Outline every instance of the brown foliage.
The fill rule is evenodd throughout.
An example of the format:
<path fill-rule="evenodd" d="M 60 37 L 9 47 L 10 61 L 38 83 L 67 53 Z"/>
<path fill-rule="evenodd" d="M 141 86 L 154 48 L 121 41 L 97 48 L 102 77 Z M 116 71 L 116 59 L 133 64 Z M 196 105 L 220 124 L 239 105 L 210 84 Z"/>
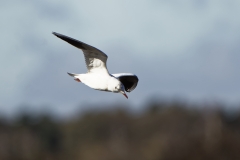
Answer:
<path fill-rule="evenodd" d="M 74 118 L 65 122 L 52 120 L 49 116 L 36 117 L 27 115 L 21 115 L 17 120 L 12 123 L 8 123 L 3 120 L 0 123 L 0 159 L 3 160 L 63 160 L 67 159 L 76 160 L 124 160 L 128 159 L 147 160 L 205 160 L 209 159 L 226 160 L 236 160 L 240 159 L 240 115 L 235 113 L 234 117 L 219 110 L 202 110 L 194 108 L 190 109 L 183 105 L 171 104 L 163 104 L 162 103 L 147 106 L 146 111 L 141 114 L 135 115 L 123 110 L 117 110 L 113 112 L 90 112 L 78 118 Z"/>

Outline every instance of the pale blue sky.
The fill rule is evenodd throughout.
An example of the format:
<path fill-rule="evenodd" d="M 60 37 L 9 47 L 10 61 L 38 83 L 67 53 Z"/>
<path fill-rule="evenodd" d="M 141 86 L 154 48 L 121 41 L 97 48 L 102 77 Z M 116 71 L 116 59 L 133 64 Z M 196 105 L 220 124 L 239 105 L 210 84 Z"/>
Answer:
<path fill-rule="evenodd" d="M 60 115 L 70 115 L 82 106 L 89 104 L 95 104 L 130 103 L 136 108 L 153 96 L 167 98 L 181 97 L 187 100 L 200 102 L 220 100 L 232 104 L 238 104 L 240 95 L 239 87 L 240 77 L 239 71 L 240 65 L 240 0 L 213 0 L 209 1 L 203 0 L 134 0 L 130 1 L 124 0 L 117 0 L 113 1 L 107 0 L 71 0 L 67 1 L 59 0 L 25 0 L 19 1 L 13 0 L 11 1 L 1 1 L 0 10 L 0 25 L 1 35 L 0 39 L 1 67 L 0 72 L 1 76 L 0 93 L 0 112 L 9 114 L 18 112 L 24 104 L 32 106 L 31 110 L 38 111 L 48 109 Z M 52 31 L 59 32 L 94 46 L 105 52 L 108 56 L 108 68 L 111 73 L 130 72 L 137 74 L 140 80 L 137 88 L 129 94 L 129 100 L 118 94 L 96 91 L 74 81 L 65 72 L 85 73 L 86 69 L 83 56 L 81 51 L 58 39 L 51 34 Z"/>

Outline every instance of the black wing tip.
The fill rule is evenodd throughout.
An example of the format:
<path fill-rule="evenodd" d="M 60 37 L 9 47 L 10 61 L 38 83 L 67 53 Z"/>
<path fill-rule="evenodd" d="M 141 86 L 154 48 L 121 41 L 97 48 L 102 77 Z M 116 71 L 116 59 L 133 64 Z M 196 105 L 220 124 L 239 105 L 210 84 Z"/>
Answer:
<path fill-rule="evenodd" d="M 84 50 L 97 51 L 102 53 L 102 57 L 103 56 L 107 58 L 108 56 L 100 50 L 90 45 L 84 43 L 80 41 L 70 37 L 60 34 L 61 33 L 52 32 L 52 34 L 61 39 L 78 48 Z"/>
<path fill-rule="evenodd" d="M 52 32 L 52 34 L 61 39 L 76 47 L 80 49 L 87 50 L 87 44 L 85 44 L 82 42 L 75 39 L 61 34 L 54 32 Z"/>
<path fill-rule="evenodd" d="M 59 33 L 53 32 L 52 33 L 52 34 L 57 35 Z"/>
<path fill-rule="evenodd" d="M 61 37 L 62 35 L 56 32 L 52 32 L 52 34 L 58 37 Z"/>

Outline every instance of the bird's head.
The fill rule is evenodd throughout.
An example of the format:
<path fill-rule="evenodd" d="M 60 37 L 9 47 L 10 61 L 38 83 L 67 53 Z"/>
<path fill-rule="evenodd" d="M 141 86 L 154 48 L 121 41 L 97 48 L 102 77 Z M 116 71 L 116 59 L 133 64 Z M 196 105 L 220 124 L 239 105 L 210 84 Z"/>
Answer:
<path fill-rule="evenodd" d="M 125 88 L 123 84 L 117 79 L 112 77 L 111 81 L 112 82 L 108 84 L 110 84 L 108 88 L 111 92 L 119 93 L 123 94 L 127 99 L 128 97 L 125 92 Z"/>

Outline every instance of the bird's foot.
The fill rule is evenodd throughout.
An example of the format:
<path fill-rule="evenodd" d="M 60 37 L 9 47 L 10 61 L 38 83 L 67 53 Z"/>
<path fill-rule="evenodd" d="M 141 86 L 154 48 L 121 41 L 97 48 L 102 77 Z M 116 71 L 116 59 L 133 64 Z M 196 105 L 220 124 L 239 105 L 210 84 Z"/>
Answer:
<path fill-rule="evenodd" d="M 81 82 L 79 78 L 75 78 L 74 80 L 78 82 Z"/>

